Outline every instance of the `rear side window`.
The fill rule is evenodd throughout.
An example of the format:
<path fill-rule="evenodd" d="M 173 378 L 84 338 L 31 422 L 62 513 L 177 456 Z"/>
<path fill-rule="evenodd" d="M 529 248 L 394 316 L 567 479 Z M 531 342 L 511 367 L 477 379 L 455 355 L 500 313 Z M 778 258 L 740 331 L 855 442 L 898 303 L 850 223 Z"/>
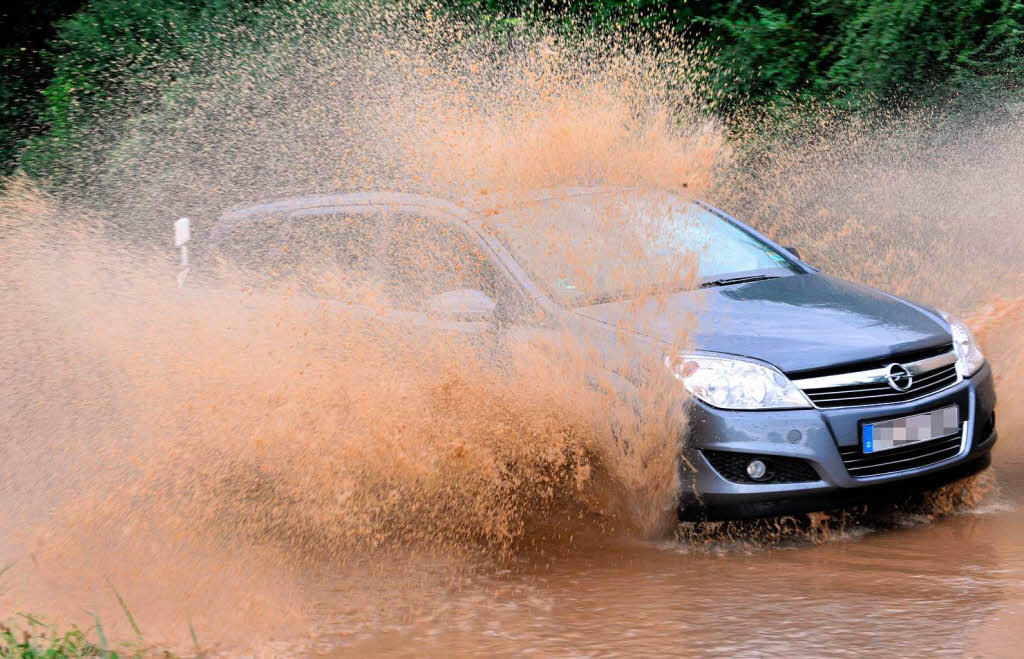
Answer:
<path fill-rule="evenodd" d="M 245 285 L 295 288 L 303 292 L 336 299 L 351 298 L 356 290 L 372 288 L 376 283 L 376 241 L 383 214 L 379 212 L 368 211 L 364 213 L 338 213 L 334 214 L 268 218 L 234 227 L 221 237 L 216 248 L 222 272 L 238 283 Z"/>
<path fill-rule="evenodd" d="M 479 290 L 501 304 L 501 312 L 511 317 L 521 311 L 522 300 L 511 281 L 497 269 L 482 245 L 465 231 L 451 224 L 413 213 L 386 213 L 382 211 L 268 218 L 235 227 L 222 235 L 216 246 L 222 276 L 243 286 L 286 289 L 320 298 L 365 304 L 404 311 L 426 311 L 432 296 L 465 289 Z"/>

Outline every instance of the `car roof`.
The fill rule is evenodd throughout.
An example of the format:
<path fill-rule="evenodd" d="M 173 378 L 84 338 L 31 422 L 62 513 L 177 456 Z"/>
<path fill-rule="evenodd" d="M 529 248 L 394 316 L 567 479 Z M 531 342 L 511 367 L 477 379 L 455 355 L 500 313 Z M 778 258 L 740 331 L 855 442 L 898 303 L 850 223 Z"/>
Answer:
<path fill-rule="evenodd" d="M 221 216 L 217 222 L 230 224 L 243 223 L 247 220 L 272 214 L 328 209 L 332 207 L 384 206 L 397 206 L 432 210 L 464 219 L 477 216 L 494 214 L 498 210 L 505 211 L 559 199 L 641 191 L 640 187 L 614 186 L 567 186 L 555 188 L 540 189 L 522 193 L 475 194 L 456 201 L 422 194 L 381 190 L 349 192 L 284 198 L 232 209 Z"/>
<path fill-rule="evenodd" d="M 288 197 L 235 208 L 224 213 L 216 221 L 209 236 L 215 240 L 234 229 L 276 214 L 299 215 L 326 212 L 333 208 L 354 210 L 364 206 L 367 210 L 382 206 L 417 212 L 427 211 L 465 222 L 499 214 L 504 215 L 515 210 L 555 200 L 629 192 L 638 192 L 646 190 L 636 186 L 563 186 L 529 191 L 524 193 L 480 193 L 462 198 L 457 201 L 422 194 L 384 190 L 343 192 L 328 194 Z"/>
<path fill-rule="evenodd" d="M 260 221 L 270 215 L 282 214 L 295 215 L 329 212 L 332 208 L 341 209 L 375 208 L 383 206 L 396 207 L 413 211 L 429 211 L 466 221 L 474 216 L 473 212 L 448 200 L 418 194 L 386 191 L 361 191 L 285 198 L 234 209 L 223 214 L 216 222 L 212 231 L 212 237 L 216 239 L 225 233 L 240 226 Z"/>

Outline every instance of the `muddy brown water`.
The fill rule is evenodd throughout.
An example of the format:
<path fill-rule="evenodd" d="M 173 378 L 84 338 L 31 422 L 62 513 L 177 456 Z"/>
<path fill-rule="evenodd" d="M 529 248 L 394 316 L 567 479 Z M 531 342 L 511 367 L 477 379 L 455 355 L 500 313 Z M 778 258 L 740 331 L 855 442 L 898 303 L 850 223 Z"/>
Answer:
<path fill-rule="evenodd" d="M 357 633 L 331 655 L 364 654 L 530 654 L 567 656 L 646 655 L 755 656 L 867 656 L 1019 656 L 1021 612 L 1024 605 L 1024 561 L 1021 556 L 1024 522 L 1018 513 L 996 505 L 923 527 L 901 529 L 857 537 L 856 533 L 821 546 L 780 547 L 750 552 L 725 551 L 722 555 L 688 555 L 682 548 L 633 544 L 579 554 L 513 578 L 488 580 L 466 593 L 439 595 L 432 606 L 445 612 L 424 612 L 391 629 Z M 1003 474 L 1020 473 L 1021 465 L 1004 465 Z"/>
<path fill-rule="evenodd" d="M 1021 386 L 1021 223 L 1024 129 L 1018 121 L 965 141 L 934 141 L 928 130 L 847 127 L 768 150 L 752 177 L 719 126 L 676 95 L 694 65 L 654 47 L 624 58 L 602 41 L 568 49 L 552 35 L 526 33 L 506 51 L 441 58 L 462 27 L 444 24 L 395 32 L 387 24 L 354 43 L 341 38 L 254 63 L 227 62 L 192 110 L 173 104 L 133 130 L 99 190 L 66 191 L 57 207 L 22 181 L 0 198 L 0 566 L 0 623 L 26 611 L 63 625 L 93 626 L 95 612 L 111 640 L 135 638 L 118 599 L 129 605 L 150 652 L 213 656 L 435 656 L 468 655 L 624 656 L 890 655 L 1021 656 L 1024 643 L 1024 461 Z M 602 402 L 542 361 L 512 385 L 473 368 L 445 370 L 450 352 L 413 349 L 384 332 L 367 335 L 283 305 L 266 314 L 198 296 L 177 298 L 167 254 L 170 222 L 188 213 L 201 224 L 234 205 L 297 194 L 381 188 L 480 199 L 488 217 L 525 190 L 591 184 L 650 187 L 706 196 L 836 274 L 969 315 L 997 374 L 999 442 L 989 474 L 964 489 L 967 501 L 852 512 L 732 528 L 661 530 L 649 523 L 672 495 L 676 433 L 642 431 L 654 461 L 621 449 L 595 419 Z M 591 471 L 603 470 L 634 517 L 625 530 L 604 514 Z M 156 263 L 138 245 L 150 235 Z M 589 511 L 563 522 L 561 509 Z"/>
<path fill-rule="evenodd" d="M 417 655 L 680 656 L 1018 656 L 1024 636 L 1024 517 L 1019 508 L 1024 492 L 1024 458 L 1011 446 L 1013 429 L 1005 427 L 993 470 L 1001 489 L 976 508 L 935 521 L 896 511 L 882 529 L 868 524 L 854 525 L 817 544 L 804 540 L 753 548 L 727 542 L 697 550 L 687 545 L 633 541 L 609 542 L 538 562 L 514 574 L 483 577 L 452 589 L 432 588 L 409 599 L 409 590 L 391 592 L 378 606 L 408 609 L 400 619 L 374 624 L 365 611 L 347 614 L 339 607 L 352 583 L 326 584 L 322 593 L 323 631 L 313 647 L 327 656 L 374 655 L 411 656 Z"/>
<path fill-rule="evenodd" d="M 895 655 L 1016 656 L 1024 636 L 1024 455 L 1018 439 L 1024 427 L 1019 381 L 1024 299 L 995 297 L 967 315 L 993 365 L 999 399 L 994 465 L 982 478 L 912 505 L 662 533 L 617 524 L 580 490 L 590 471 L 558 452 L 602 448 L 570 414 L 575 407 L 544 387 L 522 391 L 465 370 L 448 375 L 432 366 L 410 385 L 410 363 L 393 370 L 378 342 L 361 342 L 321 318 L 312 324 L 294 307 L 275 307 L 278 317 L 189 300 L 162 308 L 148 269 L 121 289 L 75 255 L 98 253 L 77 246 L 48 268 L 48 252 L 31 251 L 21 294 L 11 296 L 4 328 L 12 377 L 3 402 L 8 433 L 0 469 L 0 565 L 13 564 L 0 583 L 3 619 L 24 611 L 63 624 L 90 626 L 95 611 L 111 639 L 134 637 L 118 598 L 130 605 L 150 651 L 194 655 L 190 629 L 196 629 L 202 654 L 225 656 L 440 656 L 463 655 L 622 656 Z M 605 453 L 603 465 L 639 487 L 663 472 L 635 472 L 627 454 Z M 351 340 L 361 359 L 318 360 L 321 338 L 334 347 Z M 103 285 L 61 288 L 68 276 Z M 627 490 L 626 502 L 651 504 L 635 491 Z"/>
<path fill-rule="evenodd" d="M 364 556 L 361 561 L 305 570 L 282 586 L 277 571 L 265 568 L 257 582 L 230 580 L 202 594 L 211 617 L 201 621 L 204 637 L 222 636 L 205 648 L 214 655 L 233 656 L 721 656 L 1018 656 L 1024 637 L 1024 454 L 1016 441 L 1022 428 L 1016 393 L 1000 377 L 999 440 L 990 474 L 994 481 L 977 504 L 940 516 L 882 508 L 835 526 L 772 539 L 751 530 L 707 541 L 653 540 L 595 533 L 536 547 L 503 564 L 482 560 L 470 567 L 452 556 Z M 130 635 L 103 584 L 70 586 L 66 569 L 22 560 L 21 565 L 50 594 L 42 599 L 60 612 L 103 599 L 109 627 Z M 176 557 L 184 574 L 208 571 L 197 583 L 208 583 L 245 567 L 220 553 L 214 562 Z M 107 570 L 119 584 L 134 577 L 141 587 L 177 597 L 172 574 L 138 566 L 136 574 Z M 168 623 L 158 632 L 170 640 L 183 631 L 186 608 L 145 611 L 142 625 L 151 630 L 159 617 Z M 71 569 L 89 561 L 79 554 Z M 177 651 L 191 655 L 188 645 L 177 645 Z"/>
<path fill-rule="evenodd" d="M 919 510 L 880 508 L 843 524 L 782 539 L 759 540 L 757 530 L 703 543 L 606 538 L 578 540 L 571 551 L 545 556 L 536 553 L 511 571 L 489 574 L 444 588 L 410 578 L 402 589 L 389 592 L 386 579 L 379 581 L 378 624 L 370 623 L 365 610 L 339 608 L 353 582 L 326 583 L 322 595 L 322 635 L 314 647 L 327 656 L 371 655 L 708 656 L 1020 656 L 1024 633 L 1024 456 L 1018 440 L 1024 424 L 1015 377 L 1019 362 L 1019 304 L 998 305 L 973 320 L 990 349 L 1000 395 L 998 430 L 1001 436 L 980 502 L 945 515 L 931 516 Z M 385 621 L 387 609 L 402 609 L 403 615 Z"/>
<path fill-rule="evenodd" d="M 14 562 L 0 586 L 4 614 L 31 612 L 65 624 L 89 625 L 95 611 L 111 638 L 133 638 L 117 597 L 129 603 L 152 651 L 192 655 L 189 626 L 197 630 L 203 654 L 229 656 L 441 656 L 462 655 L 623 656 L 892 655 L 1019 656 L 1024 602 L 1024 458 L 1018 439 L 1024 426 L 1018 380 L 1024 301 L 996 299 L 970 316 L 996 372 L 998 442 L 993 467 L 945 505 L 942 498 L 903 508 L 887 507 L 729 528 L 693 529 L 643 536 L 583 513 L 565 522 L 552 507 L 534 507 L 548 468 L 514 474 L 531 487 L 510 490 L 507 476 L 488 475 L 479 491 L 476 474 L 494 468 L 493 456 L 516 463 L 573 438 L 549 413 L 572 409 L 498 390 L 473 390 L 487 381 L 451 381 L 464 403 L 391 386 L 339 408 L 338 392 L 374 382 L 364 370 L 317 369 L 294 341 L 294 327 L 255 324 L 236 337 L 231 314 L 203 329 L 210 308 L 180 325 L 143 312 L 126 298 L 117 300 L 126 313 L 99 315 L 104 332 L 91 332 L 93 304 L 107 300 L 107 288 L 99 298 L 74 290 L 82 309 L 62 305 L 56 328 L 42 322 L 22 338 L 29 353 L 38 331 L 68 331 L 77 340 L 73 370 L 29 368 L 23 397 L 8 397 L 10 421 L 27 424 L 4 445 L 0 563 Z M 454 451 L 456 471 L 424 469 L 415 460 L 449 452 L 451 439 L 470 443 Z M 165 352 L 156 344 L 184 339 L 196 345 L 197 367 L 175 350 Z M 388 490 L 407 482 L 419 483 L 411 513 Z M 489 530 L 511 541 L 497 556 L 474 540 Z M 96 389 L 115 365 L 133 387 Z M 532 438 L 521 454 L 489 453 L 524 434 Z M 270 361 L 260 361 L 241 347 L 265 336 Z M 371 405 L 373 425 L 353 426 L 359 405 Z M 542 517 L 541 528 L 515 531 L 525 513 Z M 429 536 L 448 530 L 451 542 L 432 549 Z M 504 492 L 522 497 L 514 507 L 501 508 Z M 571 478 L 554 482 L 563 492 L 575 492 Z M 133 351 L 146 349 L 151 357 L 138 363 Z M 588 502 L 568 497 L 566 511 Z"/>

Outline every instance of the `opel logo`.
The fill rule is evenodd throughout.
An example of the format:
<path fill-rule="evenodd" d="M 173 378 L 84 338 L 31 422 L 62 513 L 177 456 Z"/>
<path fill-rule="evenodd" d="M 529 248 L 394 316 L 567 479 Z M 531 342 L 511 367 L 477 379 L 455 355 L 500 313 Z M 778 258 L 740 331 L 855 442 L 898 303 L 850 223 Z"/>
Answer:
<path fill-rule="evenodd" d="M 898 392 L 905 392 L 909 390 L 913 383 L 913 378 L 910 372 L 901 364 L 893 363 L 888 366 L 886 379 L 891 387 Z"/>

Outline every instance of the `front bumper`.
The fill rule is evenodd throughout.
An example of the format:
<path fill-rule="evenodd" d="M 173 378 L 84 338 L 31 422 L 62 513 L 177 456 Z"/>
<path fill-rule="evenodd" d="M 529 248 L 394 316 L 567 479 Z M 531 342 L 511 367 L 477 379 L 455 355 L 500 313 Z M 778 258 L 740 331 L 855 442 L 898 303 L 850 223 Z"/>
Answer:
<path fill-rule="evenodd" d="M 986 363 L 974 376 L 931 396 L 905 403 L 832 409 L 810 409 L 771 411 L 729 411 L 714 408 L 693 400 L 685 452 L 686 462 L 680 466 L 683 486 L 680 502 L 680 518 L 687 520 L 724 520 L 813 511 L 879 500 L 893 500 L 961 478 L 986 467 L 997 436 L 992 421 L 996 400 L 990 367 Z M 855 478 L 849 474 L 840 454 L 840 447 L 859 446 L 861 420 L 907 416 L 951 405 L 959 405 L 964 423 L 964 440 L 960 453 L 939 462 L 894 473 Z M 805 460 L 818 475 L 819 480 L 793 483 L 739 483 L 725 478 L 705 457 L 706 450 Z"/>

